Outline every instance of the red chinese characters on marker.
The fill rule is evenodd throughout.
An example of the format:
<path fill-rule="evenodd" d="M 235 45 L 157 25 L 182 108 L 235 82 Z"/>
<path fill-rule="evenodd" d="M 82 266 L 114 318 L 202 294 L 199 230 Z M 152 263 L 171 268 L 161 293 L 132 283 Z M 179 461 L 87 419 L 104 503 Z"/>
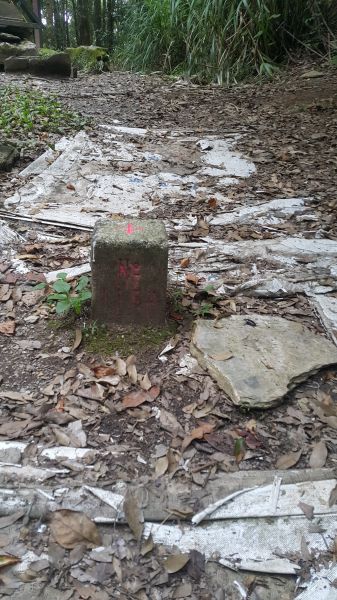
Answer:
<path fill-rule="evenodd" d="M 118 266 L 117 274 L 118 282 L 118 286 L 120 301 L 121 299 L 121 286 L 124 281 L 124 288 L 128 289 L 130 295 L 130 299 L 131 303 L 135 306 L 139 305 L 141 301 L 140 296 L 141 269 L 141 265 L 137 263 L 132 263 L 127 260 L 120 260 Z"/>

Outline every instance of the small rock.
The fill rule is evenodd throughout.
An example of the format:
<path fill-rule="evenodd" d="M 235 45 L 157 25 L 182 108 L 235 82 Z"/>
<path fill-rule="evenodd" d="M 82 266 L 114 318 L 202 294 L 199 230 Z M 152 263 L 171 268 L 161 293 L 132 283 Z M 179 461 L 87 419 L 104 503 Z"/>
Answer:
<path fill-rule="evenodd" d="M 300 323 L 274 316 L 263 316 L 253 313 L 249 318 L 256 326 L 250 326 L 247 321 L 247 316 L 235 315 L 217 322 L 217 325 L 223 324 L 223 329 L 215 328 L 213 321 L 199 319 L 194 329 L 191 344 L 191 352 L 203 368 L 207 369 L 218 384 L 229 396 L 235 405 L 257 408 L 267 408 L 277 405 L 289 391 L 324 367 L 337 363 L 337 348 L 324 337 L 314 334 Z M 228 360 L 217 360 L 213 358 L 226 351 L 232 352 L 233 357 Z"/>
<path fill-rule="evenodd" d="M 34 340 L 24 340 L 22 341 L 15 341 L 16 345 L 20 347 L 21 349 L 26 350 L 37 350 L 41 349 L 42 345 L 40 341 Z"/>
<path fill-rule="evenodd" d="M 29 324 L 33 324 L 37 322 L 39 320 L 39 316 L 37 315 L 32 315 L 25 318 L 24 321 Z"/>
<path fill-rule="evenodd" d="M 301 75 L 301 78 L 306 78 L 310 79 L 322 77 L 324 74 L 324 73 L 313 69 L 305 72 Z"/>

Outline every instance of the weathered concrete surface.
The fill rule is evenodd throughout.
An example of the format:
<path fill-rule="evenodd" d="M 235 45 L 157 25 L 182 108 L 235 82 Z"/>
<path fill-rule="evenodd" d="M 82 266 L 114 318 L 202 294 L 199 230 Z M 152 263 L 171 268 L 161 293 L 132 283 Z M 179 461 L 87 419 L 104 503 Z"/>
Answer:
<path fill-rule="evenodd" d="M 236 405 L 254 408 L 268 408 L 279 404 L 288 391 L 324 367 L 337 363 L 337 348 L 325 338 L 312 333 L 300 323 L 273 316 L 264 316 L 253 314 L 248 317 L 235 315 L 217 322 L 215 327 L 213 321 L 201 320 L 196 322 L 191 343 L 191 351 L 203 368 L 207 369 L 221 387 Z M 224 353 L 231 354 L 231 358 L 223 361 Z"/>
<path fill-rule="evenodd" d="M 19 155 L 17 149 L 13 145 L 6 143 L 0 143 L 0 171 L 6 171 L 10 169 L 15 161 Z"/>
<path fill-rule="evenodd" d="M 60 52 L 49 57 L 36 56 L 30 57 L 14 56 L 7 58 L 4 62 L 5 73 L 14 72 L 27 72 L 37 76 L 50 77 L 71 77 L 71 62 L 69 54 Z"/>
<path fill-rule="evenodd" d="M 120 221 L 105 220 L 97 223 L 93 235 L 91 260 L 92 264 L 92 309 L 93 319 L 108 324 L 135 325 L 148 325 L 159 326 L 165 324 L 168 259 L 168 245 L 165 227 L 162 222 L 151 220 L 142 220 Z"/>

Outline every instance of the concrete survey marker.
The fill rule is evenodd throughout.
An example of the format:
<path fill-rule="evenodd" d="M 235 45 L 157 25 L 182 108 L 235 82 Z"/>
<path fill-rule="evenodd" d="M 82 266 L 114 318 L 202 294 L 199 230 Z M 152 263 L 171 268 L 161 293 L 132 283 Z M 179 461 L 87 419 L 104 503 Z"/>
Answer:
<path fill-rule="evenodd" d="M 109 324 L 148 326 L 159 326 L 165 324 L 168 262 L 168 244 L 166 231 L 163 222 L 151 220 L 136 220 L 120 221 L 104 220 L 97 223 L 93 233 L 91 261 L 92 265 L 92 308 L 93 318 L 99 322 Z"/>

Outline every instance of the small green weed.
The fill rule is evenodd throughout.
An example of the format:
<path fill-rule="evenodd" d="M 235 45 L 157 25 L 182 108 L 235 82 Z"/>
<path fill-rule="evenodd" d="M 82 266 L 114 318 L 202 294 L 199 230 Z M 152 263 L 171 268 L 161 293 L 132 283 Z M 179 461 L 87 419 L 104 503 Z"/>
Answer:
<path fill-rule="evenodd" d="M 44 132 L 63 133 L 70 129 L 78 130 L 84 126 L 86 122 L 82 117 L 72 112 L 66 110 L 54 98 L 45 96 L 39 92 L 31 90 L 24 91 L 14 87 L 8 86 L 0 90 L 0 129 L 3 135 L 9 138 L 20 137 L 26 138 L 28 134 L 41 134 Z"/>
<path fill-rule="evenodd" d="M 92 296 L 91 290 L 89 288 L 89 278 L 86 276 L 81 276 L 76 284 L 74 289 L 71 284 L 66 281 L 67 273 L 57 273 L 57 279 L 51 286 L 53 292 L 47 295 L 46 301 L 51 304 L 55 304 L 56 313 L 60 315 L 65 315 L 72 311 L 76 316 L 80 315 L 85 304 Z M 42 289 L 46 288 L 45 282 L 37 285 L 35 289 Z"/>

